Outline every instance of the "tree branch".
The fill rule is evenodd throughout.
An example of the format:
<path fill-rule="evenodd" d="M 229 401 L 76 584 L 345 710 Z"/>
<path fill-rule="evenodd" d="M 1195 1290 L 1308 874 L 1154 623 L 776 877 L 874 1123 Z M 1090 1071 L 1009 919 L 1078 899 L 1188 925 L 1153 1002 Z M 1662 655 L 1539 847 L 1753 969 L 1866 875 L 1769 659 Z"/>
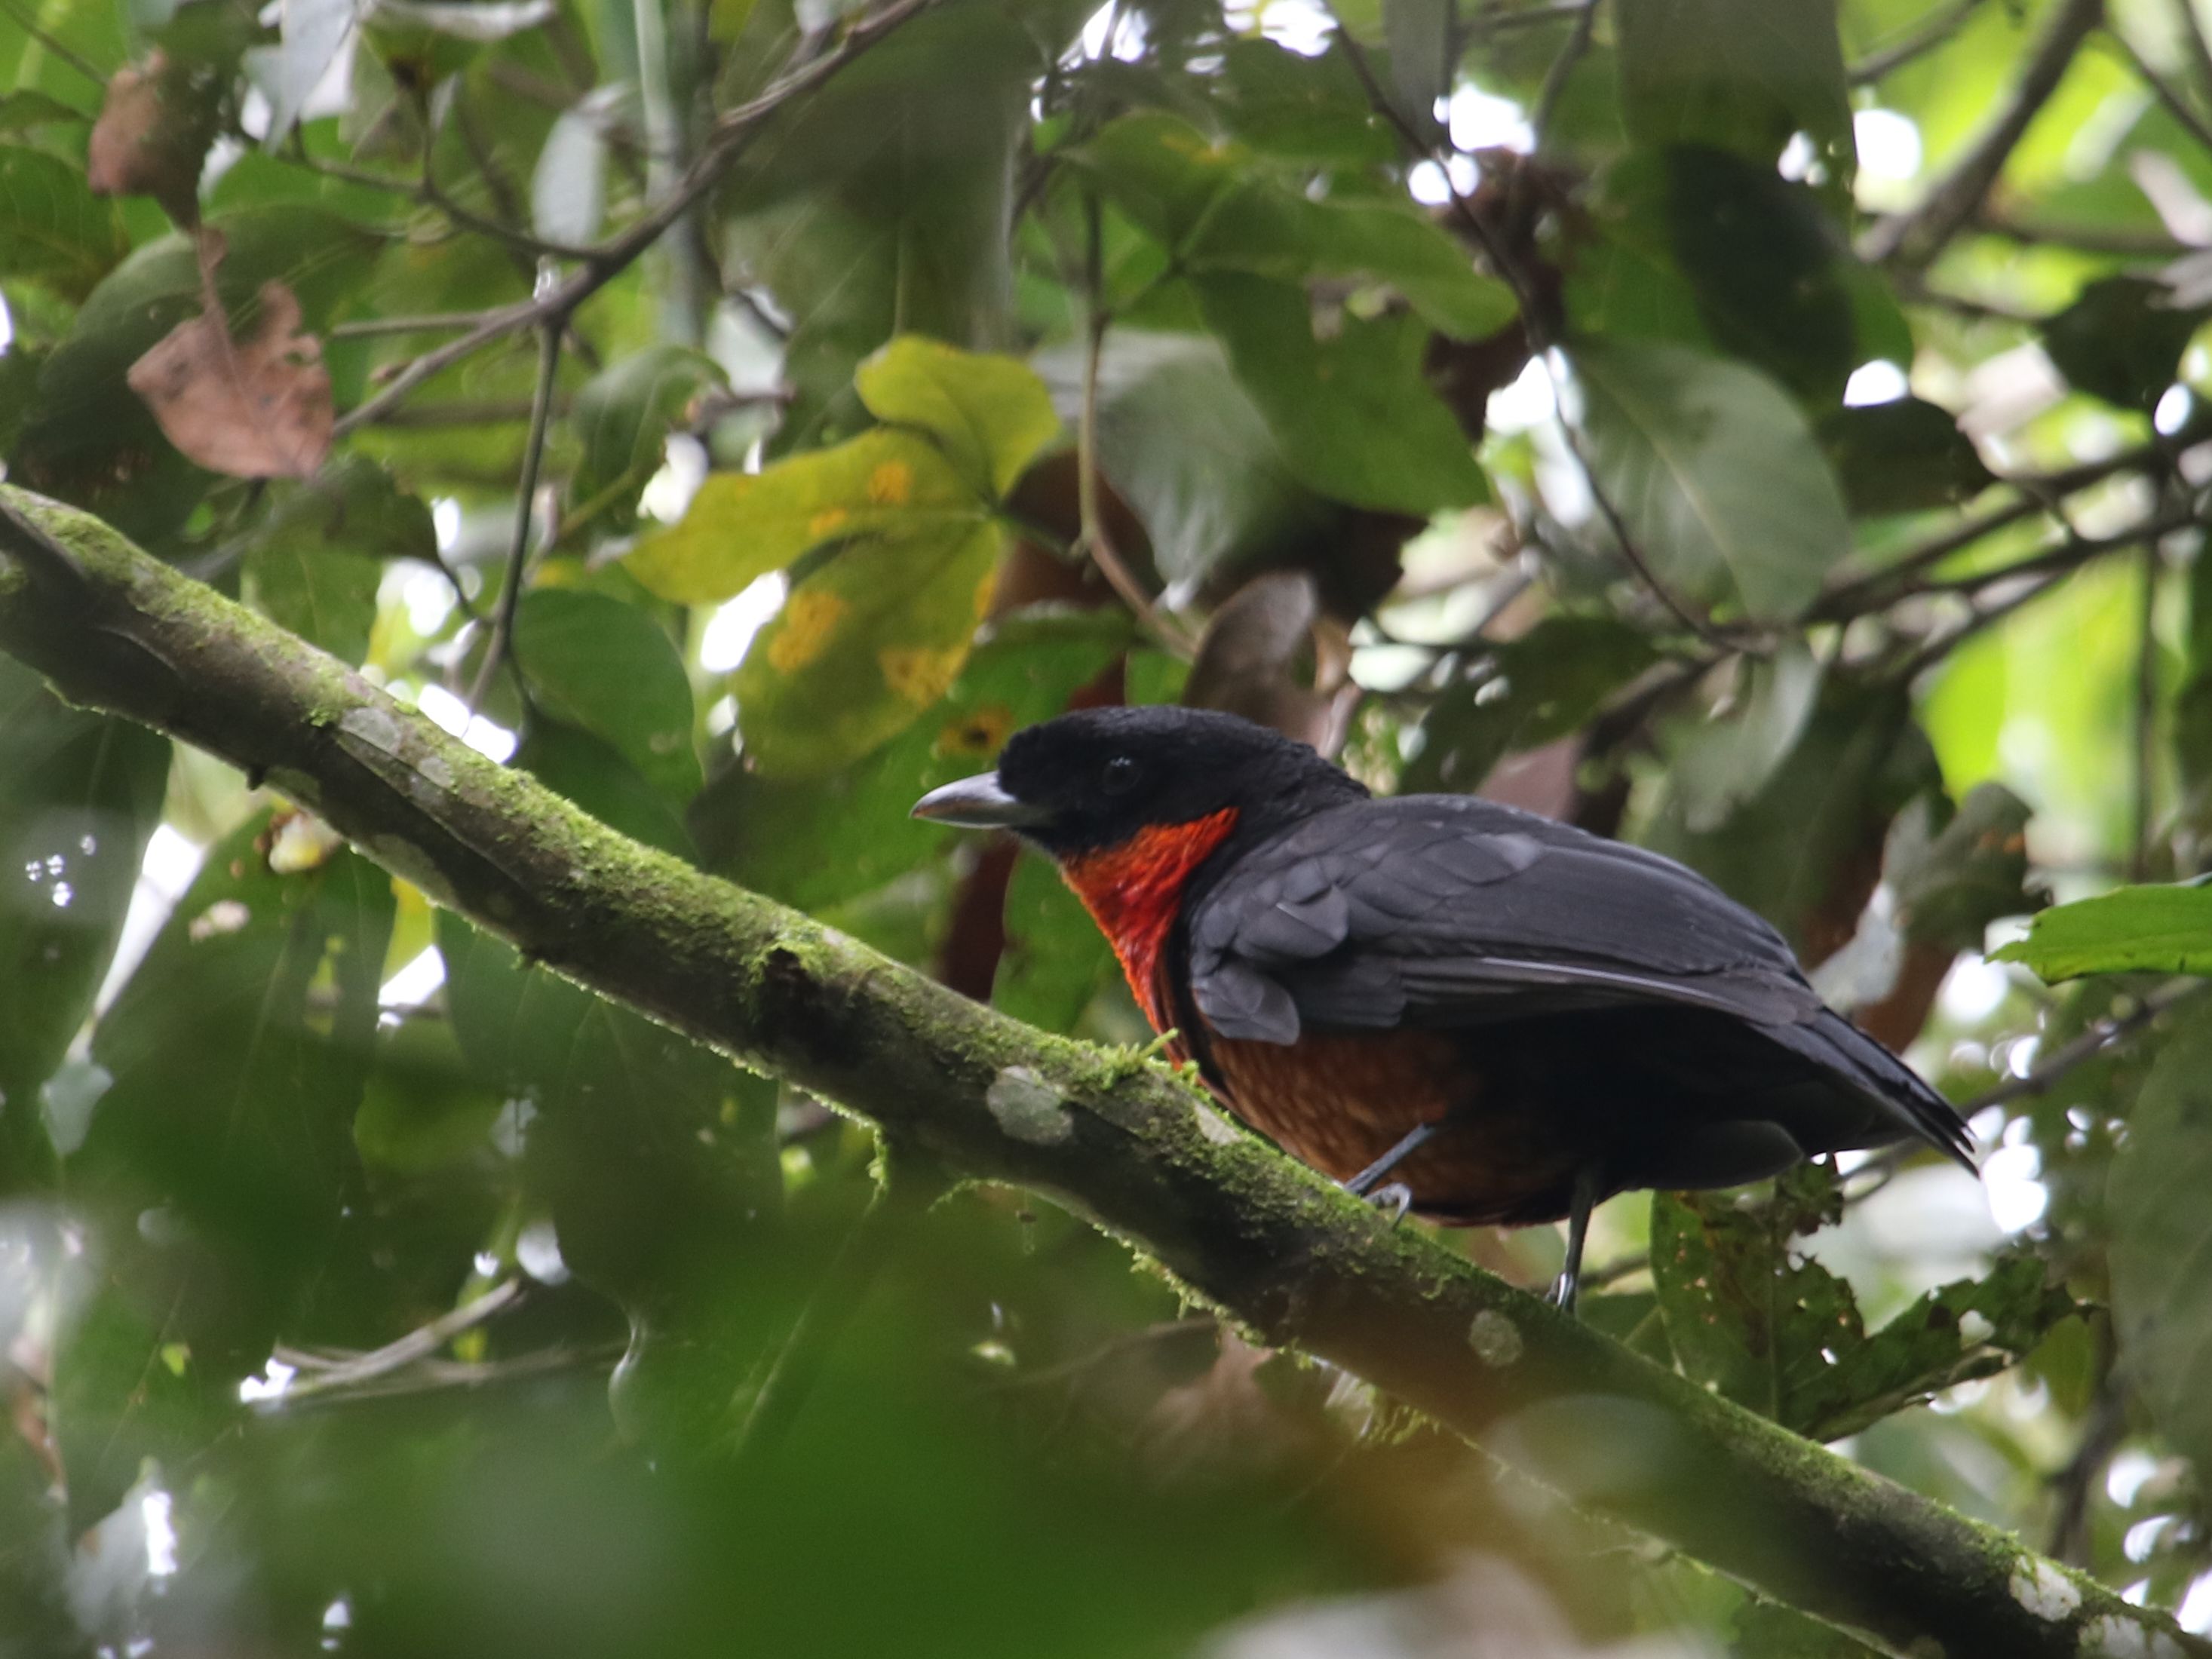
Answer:
<path fill-rule="evenodd" d="M 2063 79 L 2078 49 L 2103 21 L 2103 0 L 2063 0 L 2033 52 L 2011 96 L 1994 120 L 1917 209 L 1880 221 L 1865 237 L 1863 252 L 1870 262 L 1897 260 L 1908 266 L 1923 268 L 1977 216 L 2013 151 Z"/>
<path fill-rule="evenodd" d="M 1869 1473 L 1648 1362 L 1359 1202 L 1233 1126 L 1164 1066 L 1036 1032 L 928 981 L 807 918 L 617 836 L 526 775 L 496 766 L 337 661 L 137 550 L 95 521 L 19 490 L 0 488 L 0 643 L 76 702 L 150 725 L 246 769 L 319 813 L 368 855 L 542 963 L 740 1060 L 828 1097 L 966 1177 L 1014 1182 L 1053 1199 L 1152 1254 L 1196 1294 L 1235 1314 L 1270 1345 L 1294 1346 L 1352 1370 L 1588 1509 L 1662 1539 L 1776 1600 L 1871 1635 L 1888 1651 L 2063 1659 L 2099 1651 L 2212 1655 L 2212 1646 L 1982 1525 Z"/>

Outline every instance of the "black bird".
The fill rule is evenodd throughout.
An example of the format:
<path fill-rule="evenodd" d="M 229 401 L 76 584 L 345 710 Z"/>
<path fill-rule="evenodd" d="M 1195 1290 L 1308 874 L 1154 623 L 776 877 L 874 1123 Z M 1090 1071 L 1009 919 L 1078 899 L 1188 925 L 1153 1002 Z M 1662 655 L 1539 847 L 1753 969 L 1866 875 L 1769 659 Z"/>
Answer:
<path fill-rule="evenodd" d="M 1501 805 L 1455 794 L 1379 799 L 1309 748 L 1234 716 L 1182 708 L 1085 710 L 1019 732 L 1006 744 L 996 771 L 936 789 L 915 805 L 915 816 L 948 824 L 1012 829 L 1049 854 L 1113 945 L 1144 1012 L 1243 1121 L 1363 1194 L 1395 1176 L 1399 1204 L 1444 1223 L 1517 1225 L 1568 1219 L 1568 1255 L 1556 1295 L 1571 1308 L 1590 1208 L 1623 1190 L 1729 1187 L 1773 1176 L 1808 1156 L 1920 1139 L 1973 1170 L 1971 1137 L 1951 1106 L 1885 1047 L 1820 1001 L 1782 938 L 1764 921 L 1674 860 Z"/>

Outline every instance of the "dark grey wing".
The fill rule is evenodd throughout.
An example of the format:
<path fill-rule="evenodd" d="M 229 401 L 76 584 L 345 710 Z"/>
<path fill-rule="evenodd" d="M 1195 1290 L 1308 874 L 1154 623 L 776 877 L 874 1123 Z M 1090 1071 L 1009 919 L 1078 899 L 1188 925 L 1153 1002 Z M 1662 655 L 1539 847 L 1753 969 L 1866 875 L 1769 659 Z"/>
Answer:
<path fill-rule="evenodd" d="M 1673 860 L 1494 804 L 1464 797 L 1418 796 L 1332 808 L 1245 854 L 1192 909 L 1188 938 L 1193 997 L 1208 1024 L 1226 1037 L 1288 1043 L 1307 1027 L 1336 1030 L 1473 1026 L 1581 1009 L 1661 1005 L 1700 1008 L 1734 1018 L 1894 1113 L 1899 1131 L 1917 1133 L 1957 1152 L 1961 1144 L 1954 1113 L 1906 1066 L 1820 1002 L 1782 938 L 1761 919 Z"/>
<path fill-rule="evenodd" d="M 1190 916 L 1190 968 L 1198 1008 L 1223 1035 L 1289 1042 L 1306 1024 L 1331 1028 L 1476 1024 L 1577 1008 L 1656 1001 L 1698 1006 L 1765 1023 L 1808 1018 L 1821 1007 L 1782 939 L 1760 919 L 1672 860 L 1474 798 L 1419 796 L 1334 808 L 1239 858 L 1229 874 L 1201 898 Z"/>

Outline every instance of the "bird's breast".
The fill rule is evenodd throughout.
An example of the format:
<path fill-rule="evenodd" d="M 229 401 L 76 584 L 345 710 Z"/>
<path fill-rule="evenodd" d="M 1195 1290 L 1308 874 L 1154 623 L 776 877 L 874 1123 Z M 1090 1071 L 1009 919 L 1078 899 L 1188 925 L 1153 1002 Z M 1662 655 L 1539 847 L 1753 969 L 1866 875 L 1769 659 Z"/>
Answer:
<path fill-rule="evenodd" d="M 1181 823 L 1147 826 L 1114 847 L 1073 855 L 1060 863 L 1062 877 L 1085 907 L 1113 948 L 1138 1002 L 1156 1031 L 1164 1031 L 1175 1023 L 1171 994 L 1163 976 L 1167 944 L 1180 914 L 1184 890 L 1199 866 L 1225 841 L 1237 824 L 1237 809 L 1227 808 L 1201 818 Z"/>

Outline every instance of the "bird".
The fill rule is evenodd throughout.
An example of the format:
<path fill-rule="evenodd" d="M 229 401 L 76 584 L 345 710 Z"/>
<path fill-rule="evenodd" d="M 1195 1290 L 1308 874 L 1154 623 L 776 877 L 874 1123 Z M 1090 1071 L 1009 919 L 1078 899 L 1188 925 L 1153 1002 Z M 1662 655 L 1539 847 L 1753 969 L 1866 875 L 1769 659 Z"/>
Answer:
<path fill-rule="evenodd" d="M 1473 795 L 1420 793 L 1381 798 L 1308 746 L 1230 714 L 1181 707 L 1112 707 L 1070 713 L 1013 732 L 993 770 L 931 790 L 912 814 L 940 825 L 1012 830 L 1050 857 L 1112 946 L 1146 1018 L 1241 1121 L 1352 1191 L 1448 1225 L 1568 1224 L 1566 1258 L 1553 1296 L 1573 1310 L 1591 1209 L 1624 1191 L 1723 1188 L 1767 1179 L 1811 1157 L 1920 1139 L 1973 1172 L 1972 1138 L 1952 1105 L 1887 1048 L 1826 1005 L 1775 928 L 1689 868 L 1654 852 Z"/>

